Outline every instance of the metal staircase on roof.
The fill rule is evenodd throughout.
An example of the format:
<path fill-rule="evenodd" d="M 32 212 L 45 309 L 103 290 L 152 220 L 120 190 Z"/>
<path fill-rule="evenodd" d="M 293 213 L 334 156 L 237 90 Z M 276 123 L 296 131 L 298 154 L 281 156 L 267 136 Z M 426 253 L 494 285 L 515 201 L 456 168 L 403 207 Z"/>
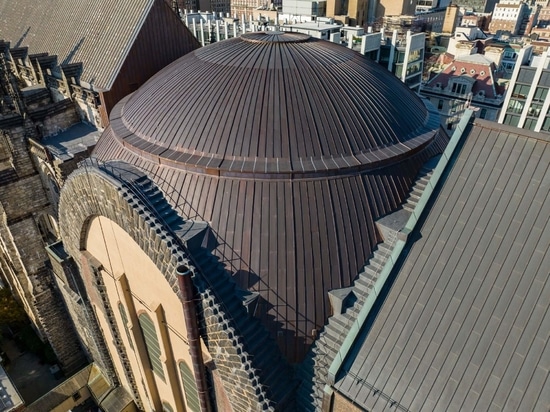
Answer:
<path fill-rule="evenodd" d="M 355 299 L 343 313 L 331 316 L 318 338 L 310 349 L 304 360 L 297 370 L 298 377 L 301 383 L 297 391 L 297 410 L 307 412 L 320 411 L 322 407 L 323 395 L 329 368 L 344 341 L 351 326 L 356 319 L 366 299 L 371 292 L 394 247 L 398 234 L 397 230 L 385 229 L 385 241 L 378 244 L 377 248 L 354 282 L 350 292 Z M 427 185 L 439 158 L 438 156 L 425 164 L 420 171 L 407 199 L 402 208 L 411 214 L 418 202 L 423 191 Z"/>

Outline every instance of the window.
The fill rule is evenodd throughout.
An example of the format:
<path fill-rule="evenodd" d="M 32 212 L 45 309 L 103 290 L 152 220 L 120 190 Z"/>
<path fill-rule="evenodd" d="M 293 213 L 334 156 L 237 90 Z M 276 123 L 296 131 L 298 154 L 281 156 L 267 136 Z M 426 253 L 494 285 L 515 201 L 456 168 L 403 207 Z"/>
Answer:
<path fill-rule="evenodd" d="M 461 94 L 465 94 L 466 92 L 466 84 L 457 83 L 453 83 L 452 86 L 452 92 L 454 93 Z"/>
<path fill-rule="evenodd" d="M 534 131 L 536 124 L 538 119 L 527 118 L 523 126 L 523 129 L 528 129 Z"/>
<path fill-rule="evenodd" d="M 124 329 L 131 349 L 134 349 L 133 344 L 132 338 L 130 332 L 128 328 L 128 320 L 125 309 L 122 303 L 120 301 L 118 305 L 121 317 L 123 324 Z"/>
<path fill-rule="evenodd" d="M 438 110 L 442 110 L 443 108 L 443 104 L 444 104 L 443 100 L 440 99 L 438 102 Z"/>
<path fill-rule="evenodd" d="M 538 104 L 534 103 L 529 107 L 528 112 L 528 116 L 533 116 L 537 117 L 540 115 L 542 108 L 542 104 Z"/>
<path fill-rule="evenodd" d="M 156 333 L 155 327 L 153 322 L 147 314 L 143 313 L 138 318 L 143 335 L 151 367 L 155 374 L 164 380 L 164 372 L 162 363 L 160 359 L 161 353 L 158 339 Z"/>
<path fill-rule="evenodd" d="M 537 87 L 535 91 L 535 93 L 533 97 L 533 101 L 545 102 L 544 101 L 548 93 L 548 89 L 546 88 Z"/>
<path fill-rule="evenodd" d="M 481 119 L 485 119 L 487 114 L 487 109 L 483 108 L 480 111 L 480 117 Z"/>
<path fill-rule="evenodd" d="M 180 361 L 179 364 L 180 375 L 182 380 L 183 385 L 185 394 L 186 402 L 189 409 L 194 412 L 200 412 L 200 405 L 198 397 L 198 393 L 193 373 L 187 365 L 182 361 Z"/>
<path fill-rule="evenodd" d="M 165 412 L 173 412 L 173 410 L 171 406 L 167 402 L 163 402 L 162 405 L 162 411 Z"/>
<path fill-rule="evenodd" d="M 530 89 L 530 85 L 525 85 L 517 84 L 514 88 L 513 92 L 512 93 L 512 97 L 526 99 Z"/>
<path fill-rule="evenodd" d="M 521 116 L 507 115 L 506 115 L 504 119 L 504 124 L 505 124 L 517 127 L 519 123 L 520 117 Z"/>
<path fill-rule="evenodd" d="M 525 102 L 520 100 L 510 99 L 509 104 L 506 112 L 510 112 L 519 114 L 523 112 Z"/>

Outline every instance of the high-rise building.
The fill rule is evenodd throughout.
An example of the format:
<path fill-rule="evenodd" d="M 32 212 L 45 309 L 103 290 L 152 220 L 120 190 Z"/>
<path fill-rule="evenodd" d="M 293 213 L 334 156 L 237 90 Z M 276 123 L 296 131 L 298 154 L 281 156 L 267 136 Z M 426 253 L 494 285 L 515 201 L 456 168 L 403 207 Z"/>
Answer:
<path fill-rule="evenodd" d="M 533 55 L 533 46 L 528 46 L 520 51 L 507 91 L 502 112 L 497 122 L 535 131 L 550 132 L 550 115 L 549 111 L 550 103 L 548 96 L 548 91 L 550 87 L 550 61 L 548 49 L 541 55 Z"/>
<path fill-rule="evenodd" d="M 525 29 L 524 20 L 529 18 L 529 14 L 530 10 L 526 3 L 522 2 L 516 2 L 514 3 L 509 3 L 497 4 L 495 6 L 489 27 L 489 31 L 492 33 L 496 33 L 498 31 L 504 31 L 509 32 L 513 35 L 524 34 L 522 28 Z"/>
<path fill-rule="evenodd" d="M 417 0 L 378 0 L 376 8 L 376 17 L 406 15 L 414 15 L 416 7 Z"/>
<path fill-rule="evenodd" d="M 327 0 L 326 5 L 326 16 L 334 18 L 336 20 L 351 26 L 365 26 L 368 22 L 367 18 L 368 16 L 368 2 L 365 0 L 350 0 L 346 1 L 340 0 Z"/>

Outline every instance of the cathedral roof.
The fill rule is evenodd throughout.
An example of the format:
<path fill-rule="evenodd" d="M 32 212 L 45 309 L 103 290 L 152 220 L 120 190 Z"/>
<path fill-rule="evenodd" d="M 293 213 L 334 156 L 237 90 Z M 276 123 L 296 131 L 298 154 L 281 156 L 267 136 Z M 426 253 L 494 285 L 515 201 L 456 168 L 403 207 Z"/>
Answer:
<path fill-rule="evenodd" d="M 10 43 L 11 49 L 27 48 L 30 56 L 40 59 L 44 53 L 55 56 L 57 64 L 64 68 L 73 64 L 83 64 L 80 80 L 89 84 L 97 90 L 103 91 L 111 89 L 133 45 L 141 31 L 153 7 L 170 7 L 161 0 L 133 0 L 130 8 L 126 2 L 106 0 L 87 1 L 83 0 L 43 0 L 39 1 L 23 0 L 14 1 L 8 0 L 0 0 L 0 39 Z M 156 35 L 162 39 L 162 33 Z M 178 20 L 174 14 L 173 19 Z"/>
<path fill-rule="evenodd" d="M 298 33 L 262 32 L 247 34 L 239 38 L 200 49 L 164 69 L 128 99 L 113 126 L 123 134 L 132 134 L 132 138 L 124 138 L 126 145 L 139 152 L 144 151 L 184 168 L 202 167 L 211 173 L 295 173 L 334 170 L 338 173 L 347 166 L 362 167 L 406 152 L 422 143 L 418 138 L 431 129 L 425 127 L 429 114 L 423 103 L 396 78 L 388 74 L 384 69 L 351 50 Z"/>

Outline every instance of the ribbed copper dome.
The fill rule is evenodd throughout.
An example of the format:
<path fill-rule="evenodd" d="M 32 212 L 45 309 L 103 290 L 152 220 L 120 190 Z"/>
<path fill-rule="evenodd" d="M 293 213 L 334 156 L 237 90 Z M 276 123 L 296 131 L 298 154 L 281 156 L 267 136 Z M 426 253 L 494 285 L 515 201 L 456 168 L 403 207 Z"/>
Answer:
<path fill-rule="evenodd" d="M 170 204 L 185 218 L 208 221 L 218 239 L 219 246 L 215 251 L 240 287 L 258 292 L 260 297 L 256 313 L 290 361 L 299 361 L 331 312 L 327 291 L 350 286 L 380 240 L 374 220 L 399 208 L 424 161 L 441 151 L 446 142 L 445 133 L 440 131 L 439 116 L 386 69 L 341 46 L 300 34 L 271 32 L 248 34 L 198 49 L 162 70 L 136 92 L 119 103 L 111 113 L 111 125 L 102 136 L 95 150 L 95 156 L 104 161 L 121 160 L 139 167 L 161 188 Z"/>
<path fill-rule="evenodd" d="M 145 151 L 181 164 L 202 165 L 209 169 L 237 173 L 265 173 L 339 170 L 346 165 L 361 167 L 403 153 L 423 143 L 414 139 L 426 132 L 428 113 L 423 103 L 405 85 L 379 65 L 346 48 L 298 33 L 261 32 L 253 33 L 196 50 L 161 71 L 129 98 L 111 121 L 122 136 L 132 133 L 134 137 L 125 142 L 139 152 Z"/>

